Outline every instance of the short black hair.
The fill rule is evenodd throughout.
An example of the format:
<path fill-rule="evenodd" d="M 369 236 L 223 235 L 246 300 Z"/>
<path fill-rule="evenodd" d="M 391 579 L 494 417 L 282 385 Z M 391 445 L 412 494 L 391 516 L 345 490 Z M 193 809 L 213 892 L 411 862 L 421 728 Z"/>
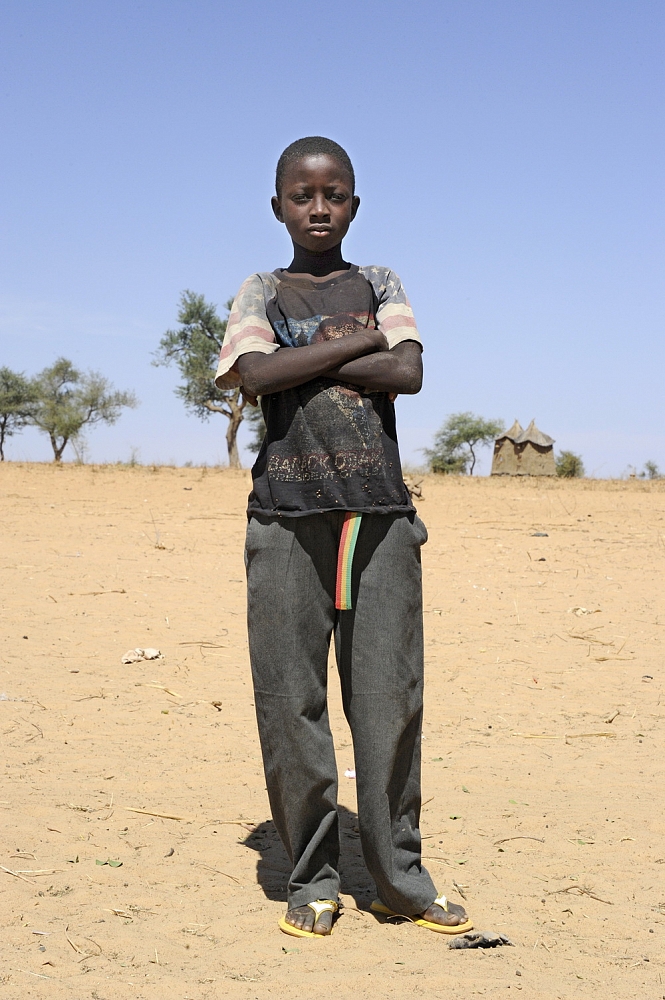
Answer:
<path fill-rule="evenodd" d="M 322 136 L 309 136 L 297 140 L 290 144 L 282 153 L 278 160 L 275 183 L 277 196 L 280 197 L 284 175 L 289 164 L 307 156 L 328 155 L 334 158 L 350 174 L 352 185 L 352 191 L 355 192 L 355 173 L 350 158 L 344 148 L 333 140 Z"/>

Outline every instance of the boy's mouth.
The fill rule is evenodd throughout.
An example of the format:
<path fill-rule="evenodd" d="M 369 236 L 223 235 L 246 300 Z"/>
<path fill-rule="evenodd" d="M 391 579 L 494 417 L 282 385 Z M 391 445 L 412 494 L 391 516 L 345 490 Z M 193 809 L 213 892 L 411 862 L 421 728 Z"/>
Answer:
<path fill-rule="evenodd" d="M 332 227 L 323 225 L 319 226 L 313 226 L 308 228 L 308 233 L 312 235 L 316 235 L 323 236 L 327 235 L 332 231 Z"/>

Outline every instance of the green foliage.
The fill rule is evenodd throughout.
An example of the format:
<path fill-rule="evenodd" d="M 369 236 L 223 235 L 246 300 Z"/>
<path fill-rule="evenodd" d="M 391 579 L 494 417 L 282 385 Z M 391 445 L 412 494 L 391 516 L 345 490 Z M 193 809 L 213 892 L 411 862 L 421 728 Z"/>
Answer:
<path fill-rule="evenodd" d="M 645 463 L 643 471 L 640 473 L 640 477 L 654 480 L 663 478 L 658 466 L 655 462 L 650 460 Z"/>
<path fill-rule="evenodd" d="M 562 451 L 555 459 L 556 474 L 560 477 L 567 478 L 579 478 L 584 477 L 585 473 L 582 457 L 570 451 Z"/>
<path fill-rule="evenodd" d="M 252 432 L 252 437 L 246 446 L 248 450 L 257 453 L 260 449 L 266 432 L 266 428 L 261 407 L 248 407 L 245 418 L 249 424 Z"/>
<path fill-rule="evenodd" d="M 117 422 L 124 407 L 136 407 L 137 401 L 132 392 L 115 391 L 109 381 L 97 372 L 81 373 L 68 359 L 60 358 L 53 365 L 43 370 L 34 381 L 36 401 L 30 415 L 30 422 L 48 435 L 53 449 L 55 462 L 60 462 L 65 448 L 69 442 L 77 439 L 84 427 L 100 423 L 113 424 Z"/>
<path fill-rule="evenodd" d="M 14 435 L 29 423 L 36 397 L 34 382 L 23 375 L 12 371 L 6 367 L 0 367 L 0 461 L 5 461 L 4 446 L 6 439 Z"/>
<path fill-rule="evenodd" d="M 487 420 L 468 411 L 450 415 L 435 436 L 433 449 L 423 449 L 429 461 L 431 471 L 446 474 L 473 474 L 477 458 L 476 448 L 493 442 L 503 429 L 503 423 L 498 420 Z"/>
<path fill-rule="evenodd" d="M 211 413 L 222 413 L 229 421 L 226 435 L 229 457 L 229 464 L 233 467 L 240 467 L 237 445 L 237 434 L 246 404 L 239 388 L 231 389 L 219 389 L 214 382 L 220 350 L 221 350 L 228 321 L 220 319 L 215 305 L 206 301 L 203 295 L 186 290 L 182 293 L 178 313 L 179 330 L 167 330 L 161 340 L 153 362 L 157 366 L 168 366 L 175 363 L 183 382 L 175 389 L 176 395 L 182 399 L 187 409 L 203 420 L 209 419 Z M 225 304 L 228 311 L 231 307 L 232 299 Z"/>
<path fill-rule="evenodd" d="M 427 451 L 427 454 L 430 460 L 430 471 L 441 474 L 466 474 L 471 460 L 471 454 L 437 454 Z"/>

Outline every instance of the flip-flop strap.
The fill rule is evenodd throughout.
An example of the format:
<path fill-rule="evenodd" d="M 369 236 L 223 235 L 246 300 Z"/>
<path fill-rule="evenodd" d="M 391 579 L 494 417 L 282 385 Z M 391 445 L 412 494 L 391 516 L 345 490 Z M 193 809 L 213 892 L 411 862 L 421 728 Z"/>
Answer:
<path fill-rule="evenodd" d="M 448 900 L 446 896 L 442 894 L 434 900 L 434 904 L 439 905 L 444 911 L 448 912 L 449 907 L 448 906 Z"/>
<path fill-rule="evenodd" d="M 313 911 L 315 915 L 315 922 L 317 922 L 322 914 L 326 912 L 336 913 L 339 907 L 338 902 L 331 900 L 317 900 L 307 904 Z"/>

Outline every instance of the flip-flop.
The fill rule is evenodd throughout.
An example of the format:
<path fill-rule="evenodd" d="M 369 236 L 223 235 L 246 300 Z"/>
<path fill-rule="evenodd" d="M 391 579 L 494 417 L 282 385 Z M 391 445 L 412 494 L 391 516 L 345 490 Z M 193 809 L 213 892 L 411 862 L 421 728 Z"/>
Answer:
<path fill-rule="evenodd" d="M 322 938 L 330 935 L 333 931 L 332 926 L 329 934 L 321 934 L 297 928 L 286 921 L 285 917 L 281 917 L 278 922 L 278 926 L 284 933 L 295 937 Z M 339 909 L 338 902 L 331 900 L 318 900 L 306 904 L 315 913 L 315 924 L 321 915 L 326 912 L 337 913 Z"/>
<path fill-rule="evenodd" d="M 445 925 L 433 922 L 425 919 L 421 916 L 414 917 L 392 911 L 379 900 L 375 900 L 370 906 L 370 910 L 375 913 L 380 915 L 392 917 L 403 917 L 419 926 L 435 932 L 451 935 L 463 934 L 472 929 L 473 925 L 470 920 L 458 925 Z M 434 900 L 434 904 L 441 906 L 445 911 L 449 911 L 448 901 L 446 895 L 441 895 Z"/>

